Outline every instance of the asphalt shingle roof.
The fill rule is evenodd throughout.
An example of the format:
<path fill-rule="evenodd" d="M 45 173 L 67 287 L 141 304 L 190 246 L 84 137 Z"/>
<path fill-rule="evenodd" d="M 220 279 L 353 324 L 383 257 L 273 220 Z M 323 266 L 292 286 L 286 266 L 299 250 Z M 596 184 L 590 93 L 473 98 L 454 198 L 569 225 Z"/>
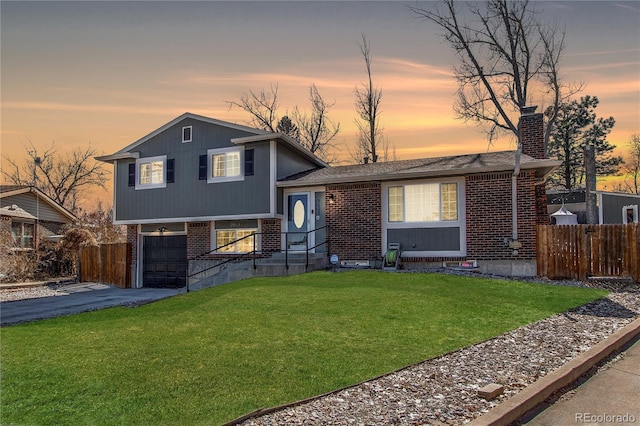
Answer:
<path fill-rule="evenodd" d="M 498 152 L 471 154 L 465 155 L 374 163 L 344 166 L 327 167 L 297 174 L 280 180 L 279 185 L 284 186 L 291 186 L 336 183 L 343 183 L 378 180 L 392 180 L 423 177 L 464 175 L 474 173 L 493 171 L 513 171 L 515 161 L 515 150 Z M 521 158 L 521 165 L 522 169 L 554 166 L 556 162 L 552 160 L 538 160 L 522 153 Z"/>

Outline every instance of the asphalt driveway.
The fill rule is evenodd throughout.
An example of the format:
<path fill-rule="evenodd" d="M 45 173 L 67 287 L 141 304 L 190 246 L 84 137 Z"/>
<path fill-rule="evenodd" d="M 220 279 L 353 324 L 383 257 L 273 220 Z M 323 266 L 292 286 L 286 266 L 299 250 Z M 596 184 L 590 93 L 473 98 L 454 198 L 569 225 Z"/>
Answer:
<path fill-rule="evenodd" d="M 174 296 L 185 292 L 185 289 L 158 289 L 154 288 L 124 289 L 108 285 L 92 283 L 80 283 L 64 286 L 64 295 L 5 302 L 0 304 L 0 322 L 2 326 L 67 315 L 119 306 L 134 306 Z"/>

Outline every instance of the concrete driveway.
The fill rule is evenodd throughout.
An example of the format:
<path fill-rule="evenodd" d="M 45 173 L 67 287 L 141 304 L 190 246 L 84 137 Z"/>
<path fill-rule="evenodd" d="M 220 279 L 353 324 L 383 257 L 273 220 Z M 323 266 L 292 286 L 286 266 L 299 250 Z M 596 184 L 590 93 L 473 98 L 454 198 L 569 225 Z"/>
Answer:
<path fill-rule="evenodd" d="M 174 296 L 185 292 L 185 289 L 157 289 L 153 288 L 131 289 L 124 289 L 108 285 L 92 283 L 79 283 L 70 285 L 64 286 L 64 295 L 5 302 L 0 304 L 0 322 L 2 326 L 61 316 L 119 306 L 134 306 Z"/>

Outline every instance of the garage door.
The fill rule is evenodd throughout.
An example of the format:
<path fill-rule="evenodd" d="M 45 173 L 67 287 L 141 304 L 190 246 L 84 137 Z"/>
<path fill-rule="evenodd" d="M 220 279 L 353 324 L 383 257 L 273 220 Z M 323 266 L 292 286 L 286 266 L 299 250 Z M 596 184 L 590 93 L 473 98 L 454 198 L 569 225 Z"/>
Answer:
<path fill-rule="evenodd" d="M 186 286 L 187 260 L 187 236 L 144 236 L 144 243 L 143 272 L 143 287 L 150 287 L 177 288 Z"/>

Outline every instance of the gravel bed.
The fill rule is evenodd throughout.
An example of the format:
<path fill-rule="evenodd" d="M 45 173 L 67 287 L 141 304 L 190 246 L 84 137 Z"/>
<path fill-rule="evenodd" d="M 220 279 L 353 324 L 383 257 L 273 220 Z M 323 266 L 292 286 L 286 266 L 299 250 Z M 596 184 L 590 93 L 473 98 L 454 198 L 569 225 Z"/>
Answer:
<path fill-rule="evenodd" d="M 586 283 L 564 282 L 559 284 L 609 288 L 612 292 L 607 297 L 567 312 L 559 314 L 519 328 L 492 339 L 409 367 L 382 377 L 303 403 L 244 421 L 242 425 L 417 425 L 465 424 L 496 406 L 529 385 L 592 347 L 640 315 L 640 291 L 638 286 L 618 281 L 591 281 Z M 491 402 L 477 396 L 477 389 L 491 383 L 504 385 L 504 393 Z"/>
<path fill-rule="evenodd" d="M 30 287 L 16 288 L 0 289 L 0 302 L 7 302 L 27 299 L 40 298 L 54 296 L 62 296 L 70 294 L 65 291 L 66 284 L 49 284 L 46 285 Z"/>

